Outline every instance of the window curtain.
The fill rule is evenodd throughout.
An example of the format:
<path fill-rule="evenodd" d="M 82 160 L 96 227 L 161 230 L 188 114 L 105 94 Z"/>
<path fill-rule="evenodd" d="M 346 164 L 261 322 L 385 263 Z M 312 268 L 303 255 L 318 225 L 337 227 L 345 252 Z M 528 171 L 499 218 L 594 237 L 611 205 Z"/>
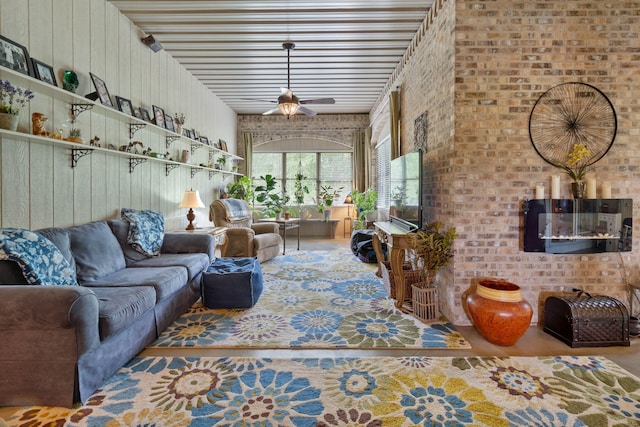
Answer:
<path fill-rule="evenodd" d="M 354 178 L 353 187 L 360 192 L 363 192 L 371 186 L 371 162 L 370 139 L 371 131 L 369 127 L 366 131 L 357 131 L 353 136 L 353 174 Z"/>
<path fill-rule="evenodd" d="M 252 175 L 252 168 L 253 146 L 254 141 L 252 132 L 243 132 L 244 154 L 245 175 L 250 178 L 252 178 L 251 173 Z"/>
<path fill-rule="evenodd" d="M 399 93 L 398 91 L 392 91 L 389 95 L 390 124 L 390 134 L 391 142 L 390 140 L 391 148 L 391 160 L 399 157 L 400 153 L 399 127 L 400 121 L 400 116 Z"/>

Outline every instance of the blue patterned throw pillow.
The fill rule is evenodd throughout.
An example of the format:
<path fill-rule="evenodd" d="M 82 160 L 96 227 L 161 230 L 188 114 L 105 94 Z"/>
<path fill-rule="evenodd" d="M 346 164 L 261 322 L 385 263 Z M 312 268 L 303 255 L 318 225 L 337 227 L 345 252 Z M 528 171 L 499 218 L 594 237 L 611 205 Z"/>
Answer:
<path fill-rule="evenodd" d="M 0 232 L 0 260 L 8 260 L 16 262 L 21 269 L 26 282 L 32 285 L 47 285 L 74 286 L 78 285 L 75 272 L 58 248 L 49 240 L 37 233 L 28 230 L 16 228 L 2 228 Z"/>
<path fill-rule="evenodd" d="M 129 228 L 127 241 L 136 251 L 149 256 L 159 256 L 164 237 L 164 219 L 161 212 L 149 210 L 138 210 L 123 208 L 121 211 L 121 218 L 129 223 Z"/>

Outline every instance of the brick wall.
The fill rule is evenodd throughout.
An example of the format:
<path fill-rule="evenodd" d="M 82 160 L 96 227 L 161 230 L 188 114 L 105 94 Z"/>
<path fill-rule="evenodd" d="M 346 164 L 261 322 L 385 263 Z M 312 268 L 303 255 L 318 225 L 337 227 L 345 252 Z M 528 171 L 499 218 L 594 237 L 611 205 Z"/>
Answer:
<path fill-rule="evenodd" d="M 561 198 L 569 198 L 568 178 L 538 156 L 529 140 L 528 122 L 531 109 L 540 95 L 557 84 L 575 81 L 592 84 L 608 96 L 617 111 L 618 127 L 615 143 L 605 157 L 596 164 L 595 175 L 599 181 L 606 180 L 612 183 L 614 198 L 633 198 L 636 211 L 640 208 L 639 153 L 633 146 L 640 132 L 640 2 L 562 1 L 516 1 L 500 0 L 464 1 L 444 0 L 435 3 L 437 10 L 424 39 L 396 81 L 401 91 L 402 148 L 411 151 L 414 119 L 425 110 L 429 116 L 428 151 L 424 161 L 428 221 L 438 220 L 458 229 L 454 262 L 440 277 L 444 313 L 457 324 L 470 324 L 459 302 L 472 277 L 481 276 L 501 277 L 519 284 L 536 311 L 539 292 L 576 287 L 626 300 L 621 270 L 621 258 L 615 253 L 572 255 L 526 253 L 521 250 L 522 201 L 532 197 L 536 183 L 544 183 L 548 196 L 550 175 L 563 175 Z M 633 252 L 622 255 L 628 275 L 638 277 L 637 240 Z M 386 116 L 376 111 L 372 112 L 373 129 L 379 129 Z"/>

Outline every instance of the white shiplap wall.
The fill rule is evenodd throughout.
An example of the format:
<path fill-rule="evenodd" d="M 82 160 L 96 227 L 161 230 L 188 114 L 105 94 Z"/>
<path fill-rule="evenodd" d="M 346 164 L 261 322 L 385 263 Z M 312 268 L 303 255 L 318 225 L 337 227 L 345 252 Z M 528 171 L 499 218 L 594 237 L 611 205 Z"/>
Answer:
<path fill-rule="evenodd" d="M 211 139 L 221 138 L 227 142 L 231 152 L 236 152 L 236 114 L 165 52 L 154 53 L 140 42 L 141 31 L 114 7 L 104 0 L 0 0 L 0 34 L 27 47 L 31 56 L 53 66 L 59 85 L 65 68 L 76 70 L 81 81 L 77 94 L 86 94 L 94 91 L 88 74 L 92 72 L 104 80 L 112 96 L 117 95 L 130 99 L 134 106 L 160 106 L 168 113 L 184 112 L 187 117 L 186 127 L 196 129 Z M 184 209 L 177 209 L 184 191 L 191 188 L 199 190 L 206 207 L 215 198 L 217 189 L 223 185 L 221 175 L 215 175 L 211 180 L 206 170 L 192 177 L 188 167 L 174 169 L 167 178 L 164 163 L 149 161 L 138 166 L 129 174 L 127 158 L 96 152 L 80 160 L 76 168 L 72 169 L 68 149 L 1 138 L 0 143 L 0 227 L 23 227 L 33 229 L 54 226 L 62 227 L 116 217 L 122 207 L 154 209 L 164 212 L 168 228 L 179 228 L 186 222 Z M 93 111 L 80 114 L 78 123 L 87 142 L 94 135 L 99 136 L 103 144 L 123 145 L 129 142 L 128 130 L 125 125 Z M 21 114 L 19 131 L 31 132 L 31 112 L 43 112 L 49 117 L 48 128 L 59 125 L 69 118 L 69 106 L 65 103 L 38 95 Z M 159 153 L 167 151 L 163 136 L 143 128 L 133 137 Z M 208 152 L 202 147 L 192 157 L 192 164 L 208 163 Z M 198 225 L 208 226 L 208 208 L 197 210 Z M 180 150 L 189 148 L 188 144 L 175 141 L 169 150 L 176 159 Z"/>

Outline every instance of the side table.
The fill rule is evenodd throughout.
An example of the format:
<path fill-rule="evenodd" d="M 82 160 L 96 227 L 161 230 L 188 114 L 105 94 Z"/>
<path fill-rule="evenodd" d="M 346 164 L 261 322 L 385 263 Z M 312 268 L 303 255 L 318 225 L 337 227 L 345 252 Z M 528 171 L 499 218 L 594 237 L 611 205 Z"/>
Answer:
<path fill-rule="evenodd" d="M 216 255 L 221 257 L 224 252 L 224 248 L 227 242 L 226 235 L 227 227 L 204 227 L 202 228 L 197 228 L 193 230 L 173 230 L 170 232 L 189 233 L 206 233 L 210 234 L 214 237 L 215 241 Z"/>
<path fill-rule="evenodd" d="M 287 231 L 293 229 L 297 229 L 297 250 L 300 250 L 300 218 L 279 219 L 271 218 L 267 218 L 265 219 L 261 219 L 257 222 L 274 222 L 278 225 L 283 237 L 283 250 L 282 254 L 285 255 L 286 249 L 286 245 Z"/>

